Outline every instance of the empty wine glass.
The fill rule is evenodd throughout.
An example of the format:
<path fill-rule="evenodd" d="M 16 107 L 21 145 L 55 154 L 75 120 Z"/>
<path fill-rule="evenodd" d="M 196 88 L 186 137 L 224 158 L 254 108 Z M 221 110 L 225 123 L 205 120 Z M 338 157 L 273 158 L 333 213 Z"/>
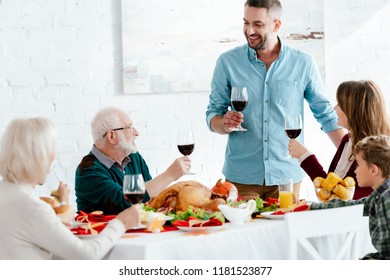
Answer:
<path fill-rule="evenodd" d="M 177 134 L 177 145 L 179 152 L 185 156 L 187 156 L 191 155 L 193 151 L 195 146 L 195 142 L 193 133 L 191 129 L 186 129 L 188 130 L 179 130 Z M 188 175 L 195 175 L 195 173 L 189 171 L 185 174 Z"/>
<path fill-rule="evenodd" d="M 237 112 L 241 113 L 244 111 L 248 104 L 248 96 L 247 89 L 244 87 L 241 92 L 238 88 L 234 87 L 232 88 L 231 97 L 231 102 L 232 108 L 234 108 Z M 243 128 L 240 123 L 233 131 L 247 131 L 247 129 Z"/>
<path fill-rule="evenodd" d="M 298 137 L 301 133 L 302 129 L 302 119 L 301 114 L 291 115 L 292 114 L 287 114 L 285 120 L 285 131 L 287 135 L 290 139 L 294 139 Z M 288 153 L 287 158 L 292 158 L 290 154 L 289 155 Z"/>

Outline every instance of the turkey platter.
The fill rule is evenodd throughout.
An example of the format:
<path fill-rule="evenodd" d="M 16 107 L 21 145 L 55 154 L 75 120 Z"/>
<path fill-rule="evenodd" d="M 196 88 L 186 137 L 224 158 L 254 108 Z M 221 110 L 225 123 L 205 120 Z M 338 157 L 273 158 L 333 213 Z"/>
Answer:
<path fill-rule="evenodd" d="M 176 183 L 169 187 L 153 198 L 148 202 L 149 206 L 163 212 L 171 212 L 185 211 L 191 206 L 195 209 L 203 209 L 213 211 L 219 211 L 218 205 L 222 204 L 226 204 L 225 199 L 221 196 L 212 192 L 209 188 L 196 181 L 190 180 L 192 181 L 184 181 Z"/>

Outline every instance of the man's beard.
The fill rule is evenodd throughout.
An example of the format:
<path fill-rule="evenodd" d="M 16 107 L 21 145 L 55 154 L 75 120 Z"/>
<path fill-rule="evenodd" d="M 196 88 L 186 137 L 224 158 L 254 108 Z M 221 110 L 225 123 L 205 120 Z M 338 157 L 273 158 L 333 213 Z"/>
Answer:
<path fill-rule="evenodd" d="M 127 155 L 130 154 L 136 153 L 137 151 L 137 147 L 131 143 L 127 142 L 125 139 L 125 137 L 120 137 L 120 143 L 117 145 L 119 149 L 125 152 L 126 152 Z"/>
<path fill-rule="evenodd" d="M 252 46 L 251 46 L 249 37 L 251 36 L 246 36 L 247 42 L 249 47 L 255 50 L 263 50 L 265 47 L 265 45 L 267 41 L 267 35 L 263 35 L 265 36 L 259 36 L 261 41 L 260 42 L 259 44 Z"/>

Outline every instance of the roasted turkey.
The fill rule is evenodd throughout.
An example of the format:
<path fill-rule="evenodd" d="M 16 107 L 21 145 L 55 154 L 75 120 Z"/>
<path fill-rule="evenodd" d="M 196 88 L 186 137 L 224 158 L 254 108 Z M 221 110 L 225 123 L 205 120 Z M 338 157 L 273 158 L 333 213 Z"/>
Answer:
<path fill-rule="evenodd" d="M 164 209 L 168 208 L 168 211 L 186 211 L 190 205 L 196 209 L 197 208 L 213 211 L 218 211 L 218 205 L 222 204 L 226 204 L 225 199 L 215 194 L 207 187 L 196 181 L 183 181 L 174 184 L 163 191 L 155 197 L 151 199 L 148 203 L 150 207 L 157 209 Z"/>

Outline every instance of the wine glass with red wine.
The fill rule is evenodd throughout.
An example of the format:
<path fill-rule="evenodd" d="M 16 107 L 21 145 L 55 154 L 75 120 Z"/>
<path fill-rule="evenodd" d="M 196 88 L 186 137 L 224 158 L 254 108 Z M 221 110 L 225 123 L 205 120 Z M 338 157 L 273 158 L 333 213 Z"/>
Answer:
<path fill-rule="evenodd" d="M 231 104 L 235 111 L 241 113 L 244 111 L 248 104 L 248 96 L 247 89 L 244 87 L 241 92 L 238 88 L 234 87 L 232 88 L 231 97 Z M 243 128 L 240 123 L 233 131 L 247 131 L 247 129 Z"/>
<path fill-rule="evenodd" d="M 189 130 L 182 130 L 178 131 L 177 138 L 177 145 L 179 152 L 185 156 L 188 156 L 192 154 L 193 151 L 195 146 L 195 142 L 193 133 L 191 129 L 187 129 Z M 194 175 L 196 174 L 190 171 L 185 174 L 187 175 Z"/>
<path fill-rule="evenodd" d="M 291 115 L 287 114 L 285 120 L 285 130 L 287 135 L 290 139 L 294 139 L 298 137 L 301 133 L 302 129 L 302 119 L 301 114 L 293 115 Z M 288 154 L 287 158 L 292 158 L 290 154 Z"/>
<path fill-rule="evenodd" d="M 137 204 L 143 200 L 145 193 L 145 185 L 144 180 L 142 174 L 134 174 L 132 175 L 126 175 L 124 176 L 123 187 L 123 192 L 126 200 L 132 204 Z"/>

